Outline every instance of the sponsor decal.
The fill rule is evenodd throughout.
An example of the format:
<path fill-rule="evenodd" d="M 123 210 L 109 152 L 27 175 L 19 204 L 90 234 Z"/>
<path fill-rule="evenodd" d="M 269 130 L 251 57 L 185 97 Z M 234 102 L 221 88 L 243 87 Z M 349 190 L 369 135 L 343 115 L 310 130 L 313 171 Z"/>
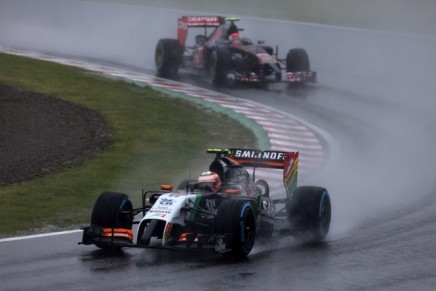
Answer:
<path fill-rule="evenodd" d="M 153 213 L 149 214 L 149 217 L 155 217 L 162 218 L 166 217 L 167 214 L 163 213 L 164 214 L 158 213 Z"/>
<path fill-rule="evenodd" d="M 172 211 L 174 201 L 173 199 L 165 198 L 161 198 L 157 201 L 159 201 L 159 203 L 155 203 L 152 208 L 147 212 L 151 213 L 163 213 L 170 214 L 173 210 Z"/>
<path fill-rule="evenodd" d="M 225 250 L 226 250 L 226 245 L 222 238 L 218 238 L 215 245 L 215 251 L 217 252 L 221 252 Z"/>
<path fill-rule="evenodd" d="M 215 212 L 217 211 L 216 206 L 216 199 L 206 199 L 206 209 L 209 210 L 213 210 Z"/>
<path fill-rule="evenodd" d="M 173 200 L 171 199 L 166 198 L 162 198 L 161 200 L 160 198 L 160 204 L 163 205 L 171 206 L 173 204 Z"/>
<path fill-rule="evenodd" d="M 202 214 L 201 217 L 204 218 L 213 218 L 214 214 L 215 216 L 217 212 L 216 199 L 206 199 L 205 202 L 205 207 L 207 208 L 204 210 L 211 214 L 210 215 Z"/>
<path fill-rule="evenodd" d="M 170 210 L 156 209 L 151 209 L 147 212 L 151 213 L 164 214 L 170 214 L 171 212 Z"/>
<path fill-rule="evenodd" d="M 191 25 L 197 24 L 200 25 L 204 23 L 210 24 L 213 25 L 219 25 L 220 21 L 218 17 L 202 16 L 192 16 L 187 18 L 188 23 Z"/>
<path fill-rule="evenodd" d="M 253 150 L 237 149 L 233 151 L 232 152 L 232 156 L 236 158 L 239 158 L 244 159 L 242 158 L 251 159 L 260 159 L 264 160 L 283 161 L 284 159 L 284 152 L 272 151 L 261 151 Z"/>
<path fill-rule="evenodd" d="M 272 216 L 274 216 L 275 211 L 275 207 L 273 203 L 265 200 L 263 200 L 261 206 L 261 215 Z"/>

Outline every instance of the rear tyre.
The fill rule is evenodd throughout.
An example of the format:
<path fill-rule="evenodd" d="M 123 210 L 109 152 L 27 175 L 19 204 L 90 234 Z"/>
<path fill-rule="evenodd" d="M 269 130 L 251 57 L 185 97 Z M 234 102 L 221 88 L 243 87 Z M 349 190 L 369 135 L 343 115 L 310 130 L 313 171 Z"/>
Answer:
<path fill-rule="evenodd" d="M 158 76 L 165 78 L 176 78 L 178 70 L 182 62 L 183 51 L 182 47 L 177 39 L 160 39 L 157 44 L 155 51 L 155 64 Z"/>
<path fill-rule="evenodd" d="M 291 232 L 296 238 L 309 243 L 319 242 L 324 240 L 328 233 L 330 225 L 331 215 L 331 203 L 328 191 L 324 188 L 311 186 L 305 186 L 296 188 L 291 200 L 287 203 L 286 208 L 288 219 L 290 223 L 290 228 Z"/>
<path fill-rule="evenodd" d="M 216 218 L 217 228 L 217 234 L 224 234 L 229 233 L 233 234 L 230 246 L 231 250 L 230 254 L 239 257 L 246 257 L 251 251 L 254 245 L 256 234 L 256 224 L 255 211 L 249 201 L 237 199 L 227 199 L 222 202 L 218 209 Z"/>
<path fill-rule="evenodd" d="M 300 48 L 295 48 L 297 49 L 290 49 L 286 57 L 286 72 L 291 72 L 310 71 L 310 67 L 309 58 L 307 53 L 304 49 Z"/>
<path fill-rule="evenodd" d="M 119 228 L 132 230 L 133 218 L 132 212 L 133 208 L 131 202 L 126 194 L 115 192 L 103 192 L 98 198 L 95 203 L 92 214 L 91 219 L 91 225 L 95 225 L 99 226 L 103 228 Z M 105 249 L 112 250 L 116 250 L 121 248 L 119 247 L 109 246 L 101 244 L 96 244 L 96 246 Z"/>

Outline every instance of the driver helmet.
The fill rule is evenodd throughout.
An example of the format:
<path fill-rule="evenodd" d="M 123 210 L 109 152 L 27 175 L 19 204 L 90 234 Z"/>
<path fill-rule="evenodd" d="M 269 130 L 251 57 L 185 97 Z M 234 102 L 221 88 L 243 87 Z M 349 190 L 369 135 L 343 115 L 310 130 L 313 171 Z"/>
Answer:
<path fill-rule="evenodd" d="M 241 38 L 240 37 L 240 34 L 237 32 L 233 33 L 231 33 L 229 37 L 230 42 L 231 41 L 237 39 Z"/>
<path fill-rule="evenodd" d="M 231 43 L 232 46 L 236 46 L 236 47 L 241 45 L 241 41 L 239 33 L 235 32 L 235 33 L 230 34 L 229 39 Z"/>
<path fill-rule="evenodd" d="M 213 191 L 215 193 L 220 190 L 221 186 L 222 185 L 221 180 L 218 174 L 212 171 L 206 171 L 201 174 L 198 179 L 198 182 L 202 183 L 209 184 L 209 185 Z"/>

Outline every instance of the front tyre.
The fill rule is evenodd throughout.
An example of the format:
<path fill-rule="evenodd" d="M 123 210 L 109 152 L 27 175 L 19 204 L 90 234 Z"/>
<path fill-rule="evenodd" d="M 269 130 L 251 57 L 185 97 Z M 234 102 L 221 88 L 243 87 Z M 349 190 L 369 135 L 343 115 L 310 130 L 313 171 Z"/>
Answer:
<path fill-rule="evenodd" d="M 306 72 L 310 71 L 310 67 L 309 58 L 307 53 L 305 49 L 299 48 L 295 48 L 297 49 L 290 49 L 286 57 L 286 71 L 289 72 Z"/>
<path fill-rule="evenodd" d="M 327 235 L 330 227 L 331 215 L 331 203 L 328 191 L 323 187 L 305 186 L 303 187 L 297 187 L 291 199 L 286 205 L 287 216 L 290 223 L 290 229 L 292 234 L 298 239 L 311 243 L 323 241 Z"/>
<path fill-rule="evenodd" d="M 182 62 L 183 53 L 183 49 L 178 40 L 176 39 L 160 39 L 157 44 L 155 51 L 155 64 L 158 76 L 165 78 L 175 78 L 177 74 L 179 68 Z"/>
<path fill-rule="evenodd" d="M 133 223 L 133 217 L 132 212 L 133 208 L 131 202 L 126 194 L 115 192 L 102 192 L 96 201 L 92 212 L 91 221 L 91 225 L 102 227 L 103 230 L 107 230 L 108 236 L 115 231 L 116 232 L 124 233 L 131 232 Z M 120 247 L 95 243 L 96 246 L 104 249 L 113 250 L 120 249 Z M 131 242 L 131 240 L 126 238 L 117 238 L 118 241 L 127 240 Z"/>
<path fill-rule="evenodd" d="M 232 238 L 230 244 L 231 254 L 238 257 L 246 257 L 251 251 L 254 245 L 256 234 L 256 221 L 255 212 L 250 202 L 246 200 L 234 199 L 227 199 L 222 202 L 218 209 L 216 218 L 217 228 L 217 234 L 232 234 Z"/>

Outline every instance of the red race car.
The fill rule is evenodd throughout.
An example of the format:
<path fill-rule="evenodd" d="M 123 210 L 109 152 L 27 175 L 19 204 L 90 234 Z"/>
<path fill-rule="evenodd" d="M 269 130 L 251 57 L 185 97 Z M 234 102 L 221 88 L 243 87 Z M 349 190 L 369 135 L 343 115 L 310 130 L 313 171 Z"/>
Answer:
<path fill-rule="evenodd" d="M 223 85 L 231 81 L 243 83 L 253 83 L 282 82 L 297 83 L 316 82 L 316 73 L 310 70 L 309 58 L 307 53 L 303 48 L 290 49 L 285 59 L 278 59 L 278 48 L 274 49 L 260 41 L 254 44 L 250 39 L 241 37 L 239 33 L 242 29 L 237 27 L 235 23 L 239 18 L 227 18 L 220 16 L 183 16 L 178 19 L 177 39 L 165 38 L 158 41 L 155 52 L 155 62 L 158 76 L 166 78 L 175 78 L 180 67 L 185 69 L 209 76 L 215 85 Z M 188 34 L 189 29 L 203 30 L 192 38 L 193 44 L 187 46 Z M 286 72 L 285 77 L 281 76 L 284 69 Z"/>

